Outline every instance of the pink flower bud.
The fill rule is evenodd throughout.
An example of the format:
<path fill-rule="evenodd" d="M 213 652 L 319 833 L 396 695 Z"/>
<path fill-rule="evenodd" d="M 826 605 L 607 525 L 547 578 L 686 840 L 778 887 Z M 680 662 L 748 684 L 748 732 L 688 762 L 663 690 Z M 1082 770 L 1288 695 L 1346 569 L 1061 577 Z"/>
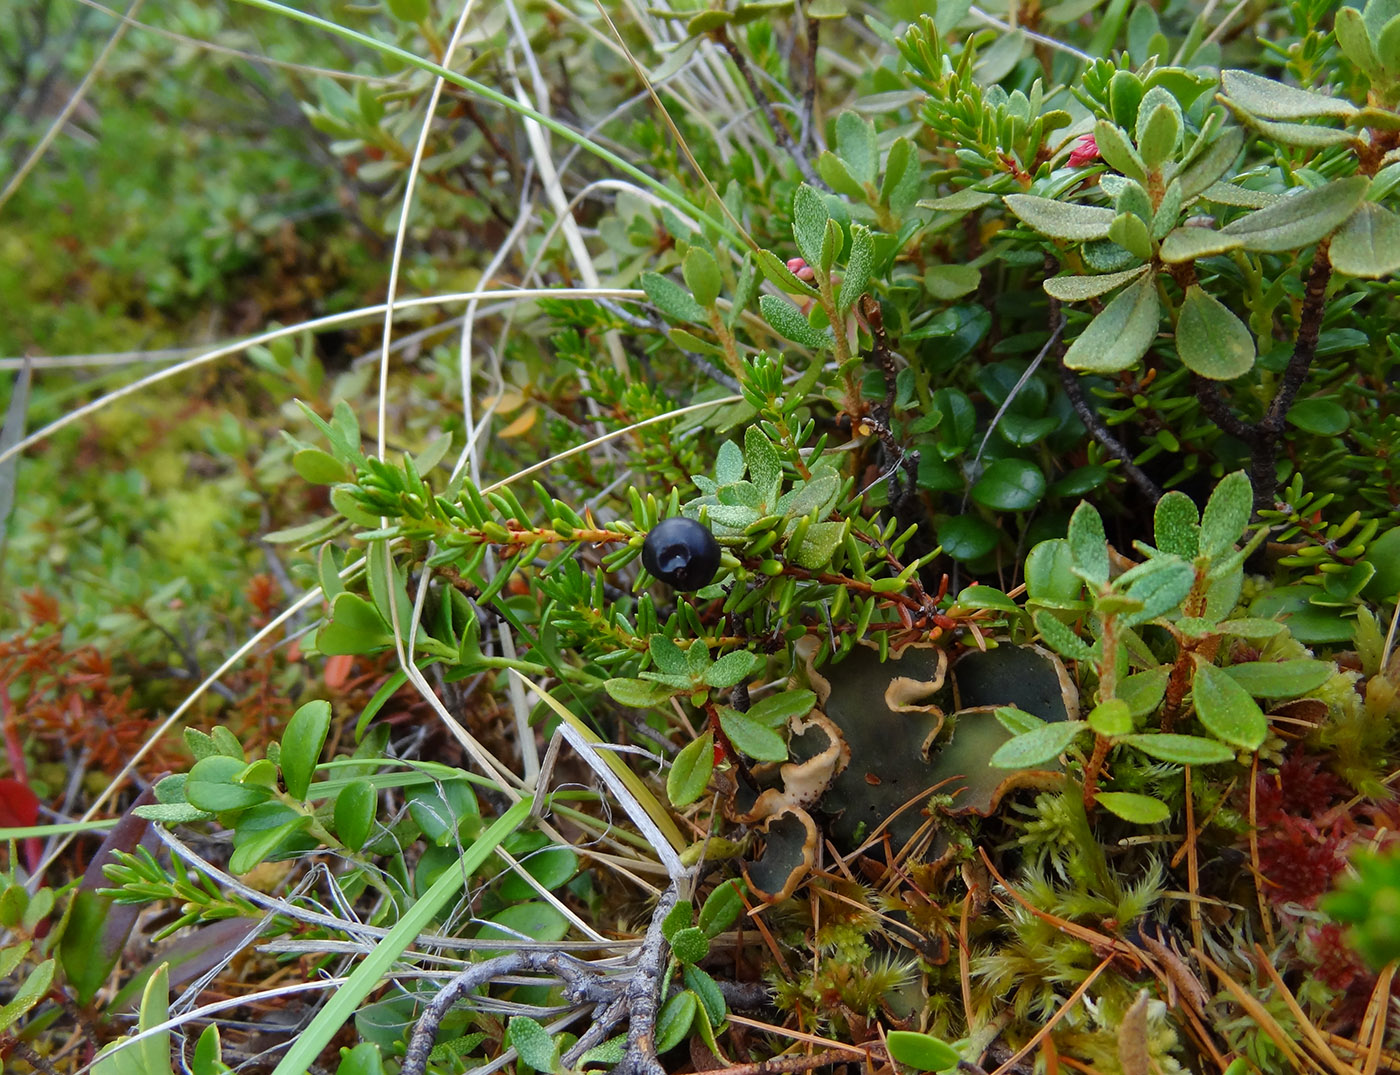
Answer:
<path fill-rule="evenodd" d="M 1099 158 L 1099 151 L 1094 136 L 1089 133 L 1080 137 L 1077 144 L 1070 154 L 1067 162 L 1069 167 L 1084 167 Z"/>
<path fill-rule="evenodd" d="M 815 272 L 805 261 L 802 257 L 793 257 L 786 262 L 786 267 L 799 279 L 809 283 L 815 280 Z"/>

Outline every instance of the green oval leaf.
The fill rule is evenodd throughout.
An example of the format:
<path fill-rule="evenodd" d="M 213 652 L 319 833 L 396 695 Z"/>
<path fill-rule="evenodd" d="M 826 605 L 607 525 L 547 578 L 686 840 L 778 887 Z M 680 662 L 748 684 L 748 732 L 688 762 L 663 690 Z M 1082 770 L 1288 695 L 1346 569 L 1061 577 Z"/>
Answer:
<path fill-rule="evenodd" d="M 1115 210 L 1023 194 L 1005 195 L 1005 204 L 1019 219 L 1038 232 L 1056 238 L 1071 240 L 1084 240 L 1106 238 L 1115 216 Z"/>
<path fill-rule="evenodd" d="M 1202 517 L 1199 535 L 1200 553 L 1213 559 L 1228 551 L 1241 539 L 1248 524 L 1253 505 L 1253 487 L 1245 472 L 1241 470 L 1231 473 L 1221 480 L 1208 501 Z"/>
<path fill-rule="evenodd" d="M 1127 821 L 1139 824 L 1157 824 L 1168 820 L 1171 816 L 1169 807 L 1162 801 L 1143 794 L 1115 792 L 1099 792 L 1095 801 L 1111 813 Z"/>
<path fill-rule="evenodd" d="M 676 320 L 688 322 L 704 323 L 706 319 L 705 311 L 698 302 L 677 283 L 669 278 L 653 272 L 641 273 L 640 283 L 648 298 L 661 312 Z"/>
<path fill-rule="evenodd" d="M 1177 350 L 1183 364 L 1198 375 L 1215 380 L 1229 380 L 1247 373 L 1254 365 L 1256 351 L 1253 335 L 1241 320 L 1221 302 L 1194 284 L 1188 287 L 1180 308 L 1176 331 Z"/>
<path fill-rule="evenodd" d="M 954 559 L 963 562 L 973 561 L 989 553 L 997 545 L 998 533 L 995 527 L 974 515 L 961 515 L 943 519 L 937 529 L 937 538 L 944 551 Z"/>
<path fill-rule="evenodd" d="M 685 746 L 677 755 L 667 776 L 667 795 L 672 805 L 679 809 L 689 805 L 700 798 L 708 784 L 714 766 L 714 740 L 712 731 L 707 730 L 698 738 Z"/>
<path fill-rule="evenodd" d="M 1345 222 L 1361 203 L 1371 182 L 1367 176 L 1353 176 L 1343 179 L 1333 180 L 1321 187 L 1289 196 L 1266 208 L 1258 210 L 1225 226 L 1220 234 L 1242 239 L 1246 250 L 1281 253 L 1296 250 L 1324 238 Z"/>
<path fill-rule="evenodd" d="M 1197 658 L 1193 692 L 1197 716 L 1208 731 L 1218 739 L 1248 751 L 1258 750 L 1268 735 L 1268 721 L 1247 690 L 1223 671 Z"/>
<path fill-rule="evenodd" d="M 1126 287 L 1096 316 L 1070 346 L 1062 361 L 1067 368 L 1102 373 L 1117 372 L 1135 366 L 1151 345 L 1157 334 L 1160 317 L 1160 306 L 1154 278 L 1146 276 Z"/>
<path fill-rule="evenodd" d="M 714 938 L 728 929 L 738 918 L 744 908 L 744 883 L 738 879 L 732 879 L 719 884 L 705 900 L 698 915 L 697 924 L 709 938 Z"/>
<path fill-rule="evenodd" d="M 1330 662 L 1304 658 L 1281 661 L 1255 661 L 1229 666 L 1223 671 L 1253 697 L 1274 698 L 1289 698 L 1301 696 L 1319 688 L 1335 674 L 1337 668 Z"/>
<path fill-rule="evenodd" d="M 957 1066 L 961 1059 L 960 1054 L 949 1045 L 936 1037 L 918 1032 L 893 1030 L 886 1033 L 886 1040 L 890 1057 L 896 1061 L 922 1071 L 939 1071 Z"/>
<path fill-rule="evenodd" d="M 713 306 L 720 292 L 722 285 L 722 278 L 717 264 L 710 252 L 701 247 L 692 246 L 687 252 L 682 264 L 683 277 L 695 302 L 702 307 Z"/>
<path fill-rule="evenodd" d="M 1149 270 L 1147 265 L 1125 271 L 1089 276 L 1063 276 L 1046 279 L 1043 284 L 1044 289 L 1051 297 L 1064 301 L 1082 301 L 1102 295 L 1145 274 Z"/>
<path fill-rule="evenodd" d="M 970 491 L 971 498 L 982 506 L 1001 511 L 1026 511 L 1038 504 L 1045 492 L 1046 481 L 1039 467 L 1027 460 L 1009 458 L 997 460 L 989 465 Z"/>
<path fill-rule="evenodd" d="M 1032 768 L 1052 762 L 1067 750 L 1077 736 L 1089 727 L 1085 721 L 1058 721 L 1047 723 L 1042 727 L 1013 737 L 996 750 L 988 761 L 989 765 L 997 768 L 1016 769 Z"/>
<path fill-rule="evenodd" d="M 347 481 L 350 476 L 349 468 L 334 456 L 321 450 L 312 448 L 298 450 L 292 457 L 293 467 L 302 478 L 314 484 L 329 485 Z"/>
<path fill-rule="evenodd" d="M 699 999 L 688 989 L 669 998 L 663 1006 L 656 1019 L 655 1044 L 657 1054 L 663 1054 L 681 1043 L 688 1034 L 695 1016 Z"/>
<path fill-rule="evenodd" d="M 538 1072 L 554 1072 L 557 1049 L 548 1031 L 538 1021 L 526 1016 L 512 1016 L 508 1023 L 510 1041 L 523 1061 Z"/>
<path fill-rule="evenodd" d="M 1154 758 L 1180 765 L 1200 765 L 1222 763 L 1232 760 L 1236 754 L 1231 747 L 1221 742 L 1201 737 L 1168 733 L 1149 733 L 1123 736 L 1120 742 L 1134 747 Z"/>
<path fill-rule="evenodd" d="M 280 765 L 288 794 L 299 801 L 306 798 L 314 770 L 319 760 L 331 724 L 331 708 L 328 701 L 314 700 L 301 706 L 292 716 L 281 741 Z"/>
<path fill-rule="evenodd" d="M 1228 69 L 1221 72 L 1222 90 L 1233 102 L 1252 114 L 1268 119 L 1289 120 L 1328 117 L 1350 117 L 1356 113 L 1356 107 L 1343 99 L 1301 89 L 1243 70 Z"/>
<path fill-rule="evenodd" d="M 782 737 L 776 732 L 744 714 L 727 707 L 719 707 L 720 727 L 736 749 L 756 760 L 778 762 L 787 760 L 787 746 Z"/>
<path fill-rule="evenodd" d="M 827 332 L 815 328 L 797 308 L 779 296 L 762 294 L 759 299 L 760 310 L 768 324 L 783 337 L 806 347 L 818 349 L 830 346 L 831 339 Z"/>
<path fill-rule="evenodd" d="M 1334 269 L 1347 275 L 1366 278 L 1378 278 L 1390 275 L 1400 269 L 1400 216 L 1376 203 L 1368 201 L 1363 203 L 1334 237 L 1329 250 L 1329 256 Z"/>
<path fill-rule="evenodd" d="M 1286 416 L 1288 421 L 1299 429 L 1321 436 L 1334 437 L 1344 432 L 1350 424 L 1350 415 L 1347 409 L 1333 399 L 1310 399 L 1296 402 Z"/>
<path fill-rule="evenodd" d="M 374 822 L 377 806 L 377 791 L 368 780 L 358 779 L 352 781 L 343 788 L 336 797 L 334 808 L 334 825 L 336 836 L 347 849 L 353 852 L 359 852 L 367 841 Z"/>
<path fill-rule="evenodd" d="M 190 805 L 213 813 L 246 808 L 268 800 L 271 794 L 267 788 L 256 786 L 246 786 L 235 781 L 247 767 L 241 760 L 223 755 L 215 755 L 194 763 L 185 785 L 185 796 Z"/>
<path fill-rule="evenodd" d="M 818 269 L 822 260 L 822 248 L 830 213 L 826 200 L 814 187 L 804 183 L 798 187 L 793 200 L 793 235 L 798 251 L 810 268 Z"/>

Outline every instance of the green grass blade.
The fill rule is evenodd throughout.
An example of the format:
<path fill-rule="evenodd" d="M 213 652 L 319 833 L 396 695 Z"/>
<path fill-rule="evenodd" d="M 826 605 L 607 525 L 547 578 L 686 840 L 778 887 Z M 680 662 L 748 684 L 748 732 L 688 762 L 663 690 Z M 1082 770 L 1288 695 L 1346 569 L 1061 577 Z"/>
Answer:
<path fill-rule="evenodd" d="M 443 873 L 355 970 L 294 1043 L 272 1075 L 303 1075 L 317 1060 L 321 1053 L 397 960 L 443 906 L 458 893 L 465 878 L 475 872 L 506 836 L 515 831 L 528 816 L 534 798 L 527 796 L 514 804 L 491 825 L 465 852 L 457 864 Z"/>

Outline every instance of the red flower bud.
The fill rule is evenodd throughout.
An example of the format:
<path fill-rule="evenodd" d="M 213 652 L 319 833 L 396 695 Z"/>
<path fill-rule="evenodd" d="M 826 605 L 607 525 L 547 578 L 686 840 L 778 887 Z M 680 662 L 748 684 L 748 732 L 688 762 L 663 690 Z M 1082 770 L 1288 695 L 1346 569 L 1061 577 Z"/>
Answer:
<path fill-rule="evenodd" d="M 1077 144 L 1070 154 L 1067 162 L 1069 167 L 1084 167 L 1099 158 L 1099 151 L 1094 136 L 1089 133 L 1080 137 Z"/>

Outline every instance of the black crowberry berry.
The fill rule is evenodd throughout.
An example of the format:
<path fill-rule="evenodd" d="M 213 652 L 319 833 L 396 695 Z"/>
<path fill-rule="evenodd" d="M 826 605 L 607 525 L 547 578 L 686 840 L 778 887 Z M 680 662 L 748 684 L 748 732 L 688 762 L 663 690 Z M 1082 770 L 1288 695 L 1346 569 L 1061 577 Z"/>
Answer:
<path fill-rule="evenodd" d="M 719 568 L 721 551 L 717 541 L 707 528 L 695 520 L 683 517 L 674 517 L 660 521 L 648 534 L 643 545 L 642 562 L 646 570 L 659 580 L 680 591 L 693 591 L 708 585 Z"/>

